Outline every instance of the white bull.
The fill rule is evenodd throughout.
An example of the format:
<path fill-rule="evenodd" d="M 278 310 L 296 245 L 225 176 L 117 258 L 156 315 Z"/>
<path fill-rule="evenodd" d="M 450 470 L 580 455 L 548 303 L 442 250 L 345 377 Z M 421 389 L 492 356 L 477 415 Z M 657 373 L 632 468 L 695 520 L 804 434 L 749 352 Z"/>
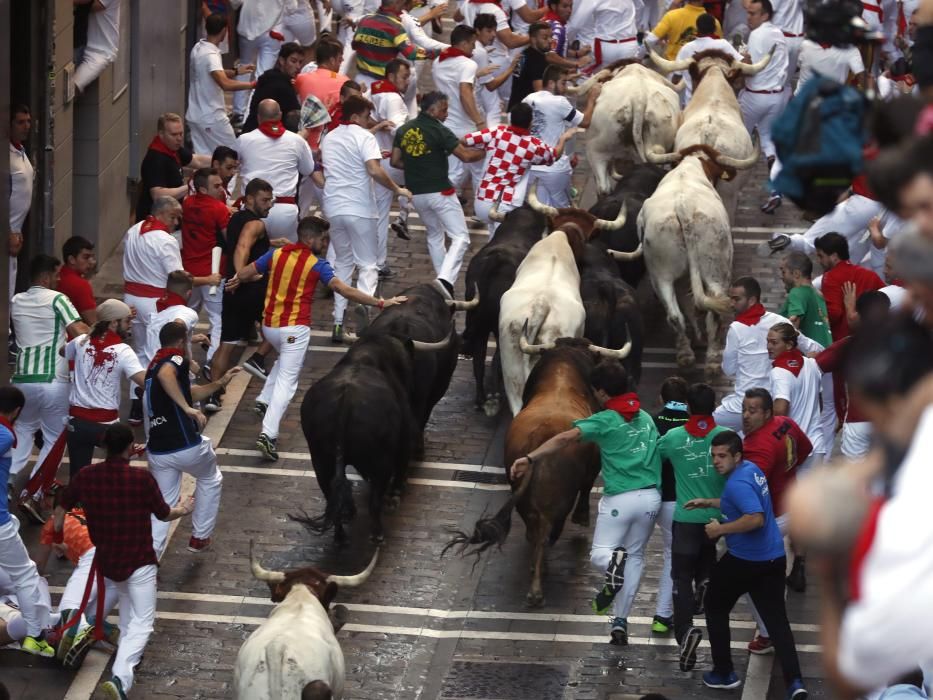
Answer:
<path fill-rule="evenodd" d="M 590 124 L 587 130 L 586 153 L 601 195 L 608 195 L 613 188 L 612 161 L 616 157 L 635 162 L 646 162 L 646 154 L 651 151 L 668 152 L 673 146 L 681 117 L 680 102 L 677 92 L 683 90 L 684 84 L 676 86 L 654 71 L 636 63 L 626 66 L 604 85 L 596 103 Z M 585 93 L 593 82 L 609 77 L 610 71 L 603 71 L 578 87 L 567 92 Z"/>
<path fill-rule="evenodd" d="M 253 558 L 251 541 L 250 557 L 253 576 L 269 584 L 273 601 L 278 603 L 266 621 L 250 635 L 238 652 L 234 675 L 234 692 L 237 700 L 285 700 L 309 697 L 318 700 L 339 700 L 343 695 L 345 669 L 343 656 L 328 609 L 337 592 L 338 586 L 355 587 L 365 582 L 375 567 L 378 557 L 378 548 L 366 569 L 355 576 L 328 575 L 313 567 L 284 572 L 266 570 Z M 303 697 L 302 692 L 307 686 L 311 686 Z"/>
<path fill-rule="evenodd" d="M 682 367 L 692 366 L 696 358 L 687 337 L 681 305 L 685 308 L 683 290 L 675 290 L 675 284 L 687 276 L 695 308 L 706 313 L 707 357 L 707 374 L 714 374 L 720 365 L 723 342 L 723 315 L 730 311 L 730 303 L 727 294 L 732 272 L 733 245 L 727 212 L 712 182 L 724 171 L 710 156 L 708 149 L 700 148 L 682 158 L 681 162 L 663 178 L 653 195 L 644 204 L 636 221 L 641 245 L 632 253 L 610 252 L 615 258 L 628 260 L 643 254 L 652 285 L 666 312 L 668 320 L 676 336 L 677 362 Z M 701 337 L 694 313 L 688 313 L 696 336 Z"/>
<path fill-rule="evenodd" d="M 683 113 L 681 122 L 674 141 L 673 150 L 678 152 L 696 145 L 707 145 L 722 155 L 737 160 L 745 161 L 755 155 L 752 165 L 757 161 L 758 146 L 754 144 L 745 126 L 730 79 L 740 74 L 753 75 L 764 69 L 770 61 L 770 54 L 754 65 L 743 63 L 720 51 L 711 50 L 696 53 L 692 58 L 675 61 L 667 60 L 650 51 L 651 58 L 663 73 L 690 70 L 693 82 L 693 94 Z M 728 181 L 720 181 L 717 187 L 731 222 L 734 218 L 738 193 L 747 177 L 740 175 Z M 668 149 L 656 149 L 646 157 L 652 163 L 669 163 L 677 160 L 676 154 L 667 154 Z"/>

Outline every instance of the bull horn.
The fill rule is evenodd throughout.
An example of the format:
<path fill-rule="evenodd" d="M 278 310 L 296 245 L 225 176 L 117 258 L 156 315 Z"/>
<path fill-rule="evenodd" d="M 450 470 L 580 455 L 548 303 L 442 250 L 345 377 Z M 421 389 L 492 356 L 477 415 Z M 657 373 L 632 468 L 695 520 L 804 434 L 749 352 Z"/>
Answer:
<path fill-rule="evenodd" d="M 352 588 L 363 584 L 369 577 L 376 565 L 379 553 L 379 548 L 377 548 L 374 553 L 369 565 L 361 572 L 355 575 L 347 576 L 329 575 L 326 579 L 326 583 L 334 583 L 342 587 Z"/>
<path fill-rule="evenodd" d="M 526 198 L 529 205 L 532 209 L 541 213 L 549 217 L 556 217 L 559 213 L 558 209 L 540 202 L 536 196 L 537 184 L 537 180 L 529 187 Z"/>
<path fill-rule="evenodd" d="M 664 80 L 665 84 L 673 90 L 678 93 L 683 93 L 686 89 L 686 81 L 682 79 L 675 83 L 667 79 L 662 76 L 662 80 Z"/>
<path fill-rule="evenodd" d="M 625 262 L 636 260 L 642 256 L 643 252 L 642 244 L 640 242 L 638 246 L 634 251 L 629 252 L 607 249 L 607 253 L 616 261 Z"/>
<path fill-rule="evenodd" d="M 579 85 L 566 88 L 565 93 L 573 95 L 586 95 L 592 87 L 598 82 L 602 82 L 607 80 L 613 75 L 611 71 L 604 69 L 595 74 Z"/>
<path fill-rule="evenodd" d="M 478 289 L 478 285 L 474 284 L 474 298 L 468 301 L 460 301 L 452 299 L 445 299 L 445 303 L 451 308 L 456 311 L 467 311 L 476 308 L 480 302 L 480 297 Z"/>
<path fill-rule="evenodd" d="M 435 342 L 429 342 L 413 340 L 412 341 L 415 352 L 430 351 L 434 351 L 446 349 L 450 344 L 453 334 L 453 330 L 452 330 L 445 339 Z"/>
<path fill-rule="evenodd" d="M 614 160 L 610 165 L 610 176 L 615 180 L 620 180 L 624 178 L 624 176 L 615 166 Z"/>
<path fill-rule="evenodd" d="M 249 545 L 250 561 L 252 573 L 256 579 L 270 583 L 282 583 L 285 579 L 285 573 L 276 571 L 268 570 L 262 567 L 260 563 L 254 558 L 254 543 L 251 538 Z"/>
<path fill-rule="evenodd" d="M 646 160 L 650 163 L 658 165 L 678 163 L 683 157 L 680 153 L 676 151 L 668 153 L 659 152 L 652 150 L 648 150 L 645 154 Z"/>
<path fill-rule="evenodd" d="M 593 225 L 594 229 L 610 231 L 613 230 L 617 230 L 623 227 L 626 221 L 627 209 L 624 199 L 618 215 L 614 220 L 597 219 Z"/>
<path fill-rule="evenodd" d="M 622 346 L 624 347 L 617 349 L 606 348 L 591 344 L 589 346 L 589 350 L 603 357 L 612 359 L 623 360 L 629 356 L 632 347 L 632 343 L 630 339 Z M 628 331 L 626 326 L 626 331 L 628 336 Z"/>
<path fill-rule="evenodd" d="M 769 63 L 777 46 L 772 46 L 771 51 L 757 63 L 749 64 L 733 59 L 732 69 L 737 70 L 747 76 L 756 74 L 763 70 Z"/>
<path fill-rule="evenodd" d="M 532 355 L 538 355 L 555 347 L 556 343 L 532 344 L 527 341 L 528 319 L 525 319 L 519 341 L 520 350 L 525 354 Z"/>
<path fill-rule="evenodd" d="M 753 141 L 753 153 L 749 158 L 743 159 L 738 159 L 723 155 L 718 155 L 715 162 L 722 167 L 728 167 L 738 169 L 745 169 L 754 166 L 757 162 L 759 158 L 759 142 L 757 132 Z"/>
<path fill-rule="evenodd" d="M 500 201 L 496 200 L 493 205 L 488 214 L 489 219 L 496 222 L 500 223 L 505 220 L 505 214 L 501 213 L 498 209 L 499 202 Z"/>
<path fill-rule="evenodd" d="M 649 48 L 648 52 L 649 56 L 654 63 L 663 73 L 668 74 L 674 72 L 682 71 L 688 69 L 694 62 L 693 58 L 687 59 L 683 59 L 679 61 L 673 61 L 663 58 L 654 52 L 654 50 Z"/>

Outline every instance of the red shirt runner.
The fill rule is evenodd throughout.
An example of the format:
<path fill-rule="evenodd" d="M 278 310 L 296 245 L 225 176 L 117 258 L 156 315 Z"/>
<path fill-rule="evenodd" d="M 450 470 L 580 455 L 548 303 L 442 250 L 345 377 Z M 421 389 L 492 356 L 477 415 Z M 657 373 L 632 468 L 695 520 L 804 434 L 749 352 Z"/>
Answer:
<path fill-rule="evenodd" d="M 796 423 L 786 416 L 775 416 L 760 428 L 745 436 L 743 443 L 743 457 L 757 465 L 767 477 L 773 505 L 775 516 L 783 514 L 783 497 L 788 485 L 795 477 L 796 468 L 808 458 L 812 451 L 812 444 Z"/>
<path fill-rule="evenodd" d="M 185 270 L 196 276 L 209 276 L 211 272 L 211 252 L 214 246 L 226 247 L 224 232 L 231 215 L 226 204 L 208 195 L 197 193 L 184 199 L 183 204 L 182 233 L 182 245 L 181 256 Z M 226 265 L 222 257 L 220 271 L 226 270 Z"/>
<path fill-rule="evenodd" d="M 856 287 L 856 298 L 867 291 L 879 290 L 887 285 L 873 270 L 854 264 L 849 260 L 841 262 L 823 275 L 821 291 L 825 299 L 830 327 L 833 340 L 843 339 L 851 333 L 846 315 L 843 299 L 843 283 L 848 282 L 854 282 Z"/>
<path fill-rule="evenodd" d="M 63 264 L 60 270 L 60 279 L 58 287 L 58 291 L 66 295 L 80 314 L 86 311 L 96 308 L 97 304 L 90 283 L 71 268 Z"/>

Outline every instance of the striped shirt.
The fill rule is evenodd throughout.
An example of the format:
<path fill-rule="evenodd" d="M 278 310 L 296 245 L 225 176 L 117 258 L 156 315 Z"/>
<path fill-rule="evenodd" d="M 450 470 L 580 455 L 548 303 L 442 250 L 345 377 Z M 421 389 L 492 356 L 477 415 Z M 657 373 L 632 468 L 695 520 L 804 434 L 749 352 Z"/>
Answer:
<path fill-rule="evenodd" d="M 310 326 L 312 298 L 319 278 L 326 286 L 335 277 L 331 266 L 326 260 L 318 259 L 310 249 L 301 243 L 287 245 L 278 250 L 271 250 L 255 261 L 256 270 L 268 278 L 263 325 L 272 328 L 279 328 L 293 326 Z"/>
<path fill-rule="evenodd" d="M 352 47 L 357 53 L 356 63 L 358 71 L 371 77 L 381 78 L 385 77 L 385 66 L 396 57 L 402 57 L 410 61 L 434 58 L 440 52 L 418 48 L 411 42 L 402 24 L 398 14 L 390 13 L 384 10 L 362 17 L 358 25 L 352 41 Z"/>
<path fill-rule="evenodd" d="M 15 383 L 48 383 L 54 380 L 69 381 L 68 364 L 60 352 L 67 340 L 67 327 L 81 319 L 76 309 L 65 294 L 40 286 L 32 286 L 26 291 L 14 296 L 11 303 L 11 315 L 20 351 L 17 358 L 13 379 Z"/>

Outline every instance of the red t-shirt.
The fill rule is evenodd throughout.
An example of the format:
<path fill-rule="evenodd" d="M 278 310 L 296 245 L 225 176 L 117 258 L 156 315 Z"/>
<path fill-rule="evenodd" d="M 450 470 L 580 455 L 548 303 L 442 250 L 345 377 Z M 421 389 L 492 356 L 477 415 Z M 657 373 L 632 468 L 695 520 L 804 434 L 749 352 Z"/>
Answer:
<path fill-rule="evenodd" d="M 837 415 L 841 421 L 848 423 L 867 422 L 867 418 L 860 411 L 856 402 L 850 400 L 842 369 L 845 350 L 851 341 L 851 336 L 834 341 L 828 348 L 818 354 L 815 358 L 820 369 L 825 373 L 832 373 L 834 384 L 834 399 Z"/>
<path fill-rule="evenodd" d="M 211 274 L 211 251 L 215 246 L 226 247 L 224 233 L 231 214 L 225 203 L 204 194 L 198 193 L 183 200 L 182 235 L 182 248 L 181 255 L 184 269 L 195 276 L 207 276 Z M 226 266 L 222 258 L 220 270 L 225 270 Z"/>
<path fill-rule="evenodd" d="M 842 261 L 823 275 L 821 291 L 826 303 L 831 332 L 833 340 L 842 339 L 850 335 L 850 331 L 843 301 L 843 283 L 848 282 L 854 282 L 856 287 L 856 298 L 867 291 L 879 290 L 887 285 L 873 270 L 854 264 L 850 261 Z"/>
<path fill-rule="evenodd" d="M 794 480 L 796 468 L 808 458 L 812 451 L 812 444 L 797 424 L 786 416 L 774 416 L 771 420 L 758 429 L 745 436 L 743 443 L 743 458 L 757 465 L 767 477 L 775 516 L 783 514 L 783 497 L 789 483 Z"/>
<path fill-rule="evenodd" d="M 71 268 L 64 265 L 60 268 L 60 279 L 58 287 L 58 291 L 66 295 L 79 313 L 96 308 L 97 304 L 90 283 Z"/>

